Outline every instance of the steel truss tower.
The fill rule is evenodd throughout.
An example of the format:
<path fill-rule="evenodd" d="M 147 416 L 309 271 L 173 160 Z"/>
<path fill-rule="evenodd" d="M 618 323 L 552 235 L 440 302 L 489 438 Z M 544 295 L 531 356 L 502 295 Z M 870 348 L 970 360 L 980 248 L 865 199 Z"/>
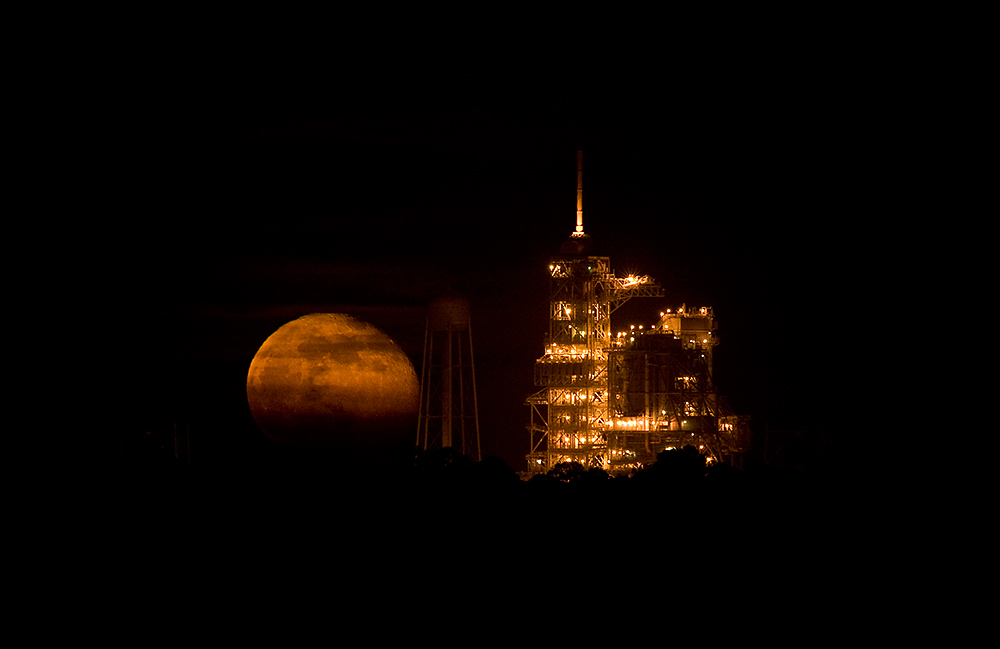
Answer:
<path fill-rule="evenodd" d="M 611 334 L 611 314 L 632 297 L 663 297 L 662 288 L 648 276 L 616 277 L 607 257 L 589 255 L 592 244 L 582 225 L 582 161 L 578 152 L 577 228 L 550 263 L 549 332 L 544 344 L 544 355 L 534 363 L 534 384 L 541 389 L 526 400 L 530 410 L 528 473 L 542 473 L 565 461 L 615 472 L 627 471 L 655 461 L 657 453 L 668 448 L 693 444 L 716 460 L 728 459 L 748 446 L 748 418 L 733 415 L 718 396 L 712 381 L 712 349 L 717 343 L 714 318 L 709 306 L 689 314 L 686 309 L 661 314 L 661 321 L 648 331 Z"/>
<path fill-rule="evenodd" d="M 545 342 L 544 355 L 536 361 L 534 371 L 535 385 L 543 388 L 527 399 L 530 410 L 530 452 L 528 456 L 529 472 L 545 472 L 561 462 L 578 462 L 586 466 L 608 467 L 610 459 L 607 432 L 611 418 L 608 365 L 611 337 L 611 313 L 632 297 L 662 295 L 661 287 L 648 277 L 615 277 L 608 257 L 588 255 L 592 245 L 589 236 L 584 233 L 582 215 L 582 152 L 577 153 L 577 209 L 575 230 L 558 255 L 550 260 L 549 333 Z"/>
<path fill-rule="evenodd" d="M 616 277 L 610 267 L 610 258 L 585 255 L 562 255 L 550 261 L 550 327 L 543 356 L 536 361 L 534 371 L 535 385 L 543 388 L 526 400 L 531 410 L 531 452 L 528 456 L 530 472 L 545 472 L 561 462 L 578 462 L 586 466 L 608 468 L 611 458 L 607 432 L 616 413 L 612 406 L 614 396 L 609 391 L 609 354 L 611 346 L 611 313 L 631 298 L 662 296 L 661 287 L 647 277 Z"/>

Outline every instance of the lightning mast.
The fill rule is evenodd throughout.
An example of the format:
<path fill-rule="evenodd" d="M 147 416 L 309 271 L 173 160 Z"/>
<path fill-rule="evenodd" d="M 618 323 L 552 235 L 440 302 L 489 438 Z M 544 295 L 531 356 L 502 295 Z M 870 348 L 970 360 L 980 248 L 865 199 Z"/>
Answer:
<path fill-rule="evenodd" d="M 718 340 L 712 307 L 666 309 L 654 326 L 610 333 L 610 315 L 632 297 L 663 297 L 662 288 L 648 276 L 615 277 L 608 257 L 592 255 L 593 242 L 584 232 L 582 210 L 582 151 L 577 154 L 577 208 L 575 229 L 550 263 L 549 331 L 542 356 L 535 362 L 534 377 L 538 391 L 526 399 L 530 410 L 528 474 L 546 472 L 561 462 L 575 462 L 613 472 L 628 472 L 652 463 L 663 450 L 691 445 L 714 461 L 739 463 L 750 441 L 749 417 L 735 414 L 718 394 L 712 376 L 712 355 Z"/>
<path fill-rule="evenodd" d="M 577 151 L 577 204 L 576 225 L 575 232 L 570 236 L 580 237 L 584 236 L 583 223 L 582 200 L 583 189 L 582 174 L 582 151 Z"/>
<path fill-rule="evenodd" d="M 545 472 L 561 462 L 577 462 L 589 467 L 609 468 L 611 459 L 608 444 L 611 417 L 608 368 L 609 351 L 611 346 L 610 314 L 633 297 L 662 297 L 662 288 L 648 276 L 615 277 L 608 257 L 592 255 L 593 242 L 584 231 L 582 205 L 582 151 L 577 152 L 577 208 L 575 229 L 550 262 L 549 332 L 544 344 L 544 354 L 535 362 L 534 373 L 535 386 L 542 388 L 526 400 L 530 410 L 530 451 L 528 455 L 529 472 Z"/>

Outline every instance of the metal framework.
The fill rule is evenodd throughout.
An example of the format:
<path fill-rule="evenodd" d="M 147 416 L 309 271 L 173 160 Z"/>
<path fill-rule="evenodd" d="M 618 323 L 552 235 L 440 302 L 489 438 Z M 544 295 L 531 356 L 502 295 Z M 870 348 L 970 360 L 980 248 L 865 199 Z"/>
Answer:
<path fill-rule="evenodd" d="M 712 349 L 718 344 L 713 309 L 708 307 L 663 312 L 657 325 L 611 334 L 611 314 L 632 297 L 663 297 L 662 288 L 648 276 L 615 277 L 608 257 L 587 255 L 590 242 L 582 226 L 582 158 L 578 153 L 577 226 L 557 257 L 550 259 L 549 332 L 544 344 L 544 355 L 534 363 L 534 381 L 539 390 L 528 398 L 530 446 L 527 473 L 544 473 L 563 461 L 625 473 L 655 461 L 658 452 L 691 444 L 716 461 L 734 461 L 749 445 L 749 417 L 735 415 L 718 395 L 712 379 Z"/>
<path fill-rule="evenodd" d="M 712 351 L 718 343 L 717 324 L 711 307 L 701 307 L 692 311 L 683 306 L 675 311 L 663 312 L 657 324 L 647 329 L 631 329 L 617 334 L 609 351 L 609 392 L 612 396 L 612 416 L 607 432 L 609 454 L 608 469 L 612 471 L 631 470 L 654 461 L 659 451 L 693 445 L 713 460 L 734 462 L 749 445 L 749 417 L 736 415 L 718 394 L 712 375 Z"/>
<path fill-rule="evenodd" d="M 712 375 L 712 354 L 718 340 L 712 307 L 689 310 L 685 307 L 662 313 L 657 325 L 610 334 L 610 314 L 632 297 L 662 297 L 662 289 L 647 277 L 614 277 L 607 257 L 584 257 L 576 259 L 556 258 L 551 263 L 550 331 L 543 356 L 535 362 L 535 384 L 542 388 L 526 400 L 530 409 L 528 473 L 546 472 L 561 462 L 577 462 L 589 467 L 598 467 L 613 473 L 628 472 L 652 463 L 660 451 L 693 445 L 714 461 L 738 462 L 741 453 L 749 448 L 749 417 L 736 415 L 718 394 Z"/>
<path fill-rule="evenodd" d="M 529 472 L 545 471 L 562 462 L 578 462 L 586 466 L 609 467 L 611 458 L 607 432 L 616 413 L 612 405 L 615 395 L 609 391 L 609 356 L 611 349 L 611 313 L 633 297 L 662 297 L 662 288 L 648 277 L 629 276 L 620 278 L 615 276 L 608 257 L 568 254 L 552 259 L 549 266 L 550 284 L 549 333 L 545 342 L 544 355 L 536 361 L 534 371 L 535 385 L 542 388 L 529 398 L 531 447 L 528 457 Z"/>

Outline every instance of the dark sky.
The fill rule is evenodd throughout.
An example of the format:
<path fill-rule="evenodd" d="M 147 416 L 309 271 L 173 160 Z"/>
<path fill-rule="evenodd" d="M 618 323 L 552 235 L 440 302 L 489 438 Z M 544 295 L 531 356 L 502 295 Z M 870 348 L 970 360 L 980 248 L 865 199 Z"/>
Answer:
<path fill-rule="evenodd" d="M 649 273 L 664 285 L 665 299 L 633 300 L 614 319 L 615 324 L 650 323 L 664 306 L 714 305 L 722 339 L 716 358 L 716 381 L 735 409 L 775 428 L 837 431 L 852 391 L 845 379 L 860 359 L 837 329 L 853 313 L 857 278 L 864 273 L 863 230 L 877 223 L 857 188 L 873 181 L 858 171 L 877 147 L 862 99 L 866 92 L 828 55 L 677 58 L 654 49 L 638 57 L 439 56 L 388 51 L 350 58 L 335 50 L 277 57 L 236 51 L 204 59 L 165 59 L 144 72 L 156 90 L 152 102 L 132 107 L 122 170 L 125 206 L 135 216 L 107 283 L 134 325 L 116 341 L 123 365 L 121 390 L 130 396 L 118 430 L 135 431 L 178 421 L 190 425 L 193 449 L 207 462 L 255 454 L 262 444 L 246 406 L 245 374 L 259 345 L 283 323 L 312 312 L 344 312 L 387 331 L 417 364 L 421 354 L 426 303 L 444 290 L 458 290 L 471 299 L 483 449 L 521 470 L 527 448 L 525 396 L 534 391 L 531 371 L 546 332 L 547 260 L 574 229 L 576 150 L 584 149 L 584 217 L 586 230 L 617 272 Z"/>

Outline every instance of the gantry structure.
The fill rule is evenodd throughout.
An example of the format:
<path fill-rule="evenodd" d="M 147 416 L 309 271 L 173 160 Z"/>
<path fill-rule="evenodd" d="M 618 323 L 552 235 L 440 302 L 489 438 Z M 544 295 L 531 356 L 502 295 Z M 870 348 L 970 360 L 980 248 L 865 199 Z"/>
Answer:
<path fill-rule="evenodd" d="M 736 415 L 717 391 L 713 378 L 713 348 L 718 345 L 717 324 L 711 306 L 689 309 L 683 304 L 679 309 L 661 312 L 659 321 L 647 329 L 641 326 L 618 332 L 611 340 L 608 374 L 612 416 L 605 431 L 609 453 L 604 467 L 612 472 L 628 471 L 652 463 L 660 451 L 692 445 L 712 460 L 740 464 L 742 455 L 749 447 L 749 417 Z"/>
<path fill-rule="evenodd" d="M 550 263 L 549 331 L 544 344 L 544 354 L 534 364 L 534 381 L 539 390 L 526 399 L 530 410 L 528 474 L 542 473 L 565 461 L 621 473 L 652 463 L 660 451 L 692 444 L 714 460 L 732 460 L 749 445 L 748 418 L 733 415 L 718 396 L 712 377 L 712 350 L 718 341 L 712 308 L 665 310 L 656 326 L 612 333 L 611 314 L 633 297 L 663 297 L 662 287 L 649 276 L 615 276 L 609 257 L 591 255 L 593 244 L 582 228 L 582 156 L 578 153 L 576 229 Z"/>

